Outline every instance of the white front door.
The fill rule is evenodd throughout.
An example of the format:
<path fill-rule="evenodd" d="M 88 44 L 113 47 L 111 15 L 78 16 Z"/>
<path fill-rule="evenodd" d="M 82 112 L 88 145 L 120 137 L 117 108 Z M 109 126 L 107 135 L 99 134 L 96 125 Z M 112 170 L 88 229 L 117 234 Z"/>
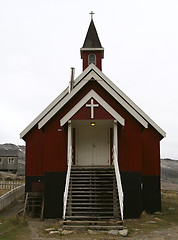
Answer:
<path fill-rule="evenodd" d="M 76 131 L 76 165 L 82 165 L 86 166 L 97 165 L 109 165 L 110 163 L 110 147 L 109 138 L 110 140 L 109 133 L 109 128 L 101 128 L 91 127 L 89 128 L 77 128 Z"/>

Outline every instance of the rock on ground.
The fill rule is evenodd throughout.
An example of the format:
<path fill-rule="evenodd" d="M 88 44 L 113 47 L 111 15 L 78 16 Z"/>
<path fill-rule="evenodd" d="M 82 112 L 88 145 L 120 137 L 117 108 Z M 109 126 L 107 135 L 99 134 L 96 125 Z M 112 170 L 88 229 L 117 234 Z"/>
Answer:
<path fill-rule="evenodd" d="M 120 230 L 119 233 L 121 236 L 126 237 L 128 234 L 128 230 L 126 229 L 122 229 L 124 230 Z"/>
<path fill-rule="evenodd" d="M 116 235 L 114 236 L 118 235 L 119 231 L 117 230 L 111 230 L 107 233 L 109 234 L 112 235 Z"/>

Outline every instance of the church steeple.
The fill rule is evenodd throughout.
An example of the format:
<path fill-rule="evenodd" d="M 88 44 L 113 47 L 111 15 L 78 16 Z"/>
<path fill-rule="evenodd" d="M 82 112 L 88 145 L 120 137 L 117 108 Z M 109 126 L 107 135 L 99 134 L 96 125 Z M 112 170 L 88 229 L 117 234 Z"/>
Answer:
<path fill-rule="evenodd" d="M 83 70 L 87 68 L 88 67 L 90 63 L 94 63 L 101 71 L 102 69 L 102 58 L 104 58 L 104 49 L 102 46 L 96 30 L 93 19 L 93 12 L 91 12 L 91 21 L 88 30 L 83 46 L 80 50 L 81 52 L 81 57 L 83 60 Z"/>

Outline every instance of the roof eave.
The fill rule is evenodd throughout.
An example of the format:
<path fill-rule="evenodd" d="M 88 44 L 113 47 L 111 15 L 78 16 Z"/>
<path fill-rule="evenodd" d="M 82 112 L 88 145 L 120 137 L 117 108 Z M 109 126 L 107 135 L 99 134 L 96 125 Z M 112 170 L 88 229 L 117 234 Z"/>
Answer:
<path fill-rule="evenodd" d="M 28 132 L 37 124 L 38 124 L 39 121 L 46 116 L 51 109 L 57 104 L 61 101 L 61 99 L 65 97 L 68 93 L 68 86 L 57 98 L 42 111 L 28 126 L 20 133 L 20 139 L 23 139 Z"/>
<path fill-rule="evenodd" d="M 102 58 L 104 58 L 104 48 L 80 48 L 81 59 L 82 57 L 82 52 L 87 51 L 85 52 L 89 51 L 87 52 L 91 51 L 93 52 L 94 51 L 101 51 L 102 55 Z"/>

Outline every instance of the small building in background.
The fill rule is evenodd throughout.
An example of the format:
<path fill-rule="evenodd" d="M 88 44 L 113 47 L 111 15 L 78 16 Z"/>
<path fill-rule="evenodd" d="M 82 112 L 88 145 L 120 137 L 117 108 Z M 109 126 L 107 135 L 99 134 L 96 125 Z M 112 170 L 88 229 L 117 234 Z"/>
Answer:
<path fill-rule="evenodd" d="M 18 151 L 16 150 L 1 150 L 0 148 L 0 171 L 4 171 L 9 172 L 16 174 L 18 166 Z"/>

